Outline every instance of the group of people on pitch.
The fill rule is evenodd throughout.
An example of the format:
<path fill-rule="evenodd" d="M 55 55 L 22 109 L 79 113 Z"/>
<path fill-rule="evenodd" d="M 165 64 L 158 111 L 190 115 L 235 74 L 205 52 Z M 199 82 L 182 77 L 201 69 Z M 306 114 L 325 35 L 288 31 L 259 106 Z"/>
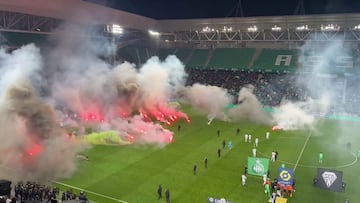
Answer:
<path fill-rule="evenodd" d="M 162 193 L 162 188 L 161 183 L 158 187 L 157 194 L 158 192 L 158 198 L 159 200 L 163 198 Z M 168 188 L 165 192 L 165 196 L 166 200 L 167 203 L 170 203 L 170 192 Z"/>
<path fill-rule="evenodd" d="M 265 182 L 264 185 L 265 193 L 269 198 L 269 202 L 274 203 L 276 202 L 276 198 L 279 197 L 290 197 L 290 199 L 293 195 L 294 190 L 295 191 L 294 186 L 295 188 L 295 179 L 294 179 L 292 184 L 291 185 L 287 185 L 278 183 L 277 177 L 272 181 L 271 182 L 269 177 Z"/>

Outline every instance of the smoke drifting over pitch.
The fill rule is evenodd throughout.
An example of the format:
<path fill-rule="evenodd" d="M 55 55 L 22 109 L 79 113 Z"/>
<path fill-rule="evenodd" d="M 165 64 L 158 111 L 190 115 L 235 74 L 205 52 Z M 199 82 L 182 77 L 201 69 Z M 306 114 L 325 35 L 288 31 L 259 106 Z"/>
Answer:
<path fill-rule="evenodd" d="M 37 83 L 41 82 L 40 71 L 42 67 L 42 63 L 39 49 L 33 45 L 29 45 L 17 50 L 11 54 L 7 54 L 4 50 L 1 50 L 2 63 L 0 67 L 1 75 L 0 82 L 1 80 L 0 128 L 2 129 L 0 135 L 1 166 L 0 171 L 3 177 L 13 180 L 30 180 L 45 181 L 50 179 L 68 176 L 75 170 L 76 166 L 74 161 L 75 155 L 82 147 L 67 139 L 65 131 L 59 127 L 56 121 L 51 107 L 47 104 L 38 96 L 38 92 L 34 89 L 33 83 Z"/>
<path fill-rule="evenodd" d="M 61 28 L 61 36 L 53 40 L 59 45 L 49 52 L 49 66 L 48 74 L 51 79 L 48 83 L 50 88 L 52 103 L 68 107 L 69 113 L 62 118 L 74 118 L 65 120 L 63 124 L 74 123 L 82 125 L 81 121 L 96 121 L 109 129 L 117 131 L 123 136 L 128 136 L 135 137 L 135 141 L 139 140 L 161 145 L 165 145 L 165 137 L 170 137 L 169 133 L 164 129 L 158 130 L 159 126 L 155 124 L 151 125 L 145 124 L 146 120 L 153 119 L 169 125 L 176 120 L 181 118 L 188 119 L 187 115 L 169 106 L 168 101 L 175 89 L 183 85 L 186 75 L 184 69 L 184 65 L 174 56 L 167 57 L 165 61 L 160 61 L 158 57 L 152 57 L 144 64 L 139 68 L 132 64 L 125 62 L 114 67 L 110 64 L 100 58 L 103 54 L 104 45 L 96 43 L 89 38 L 85 37 L 84 29 L 73 27 L 69 28 L 65 26 Z M 134 129 L 134 123 L 139 124 L 136 126 L 146 126 L 147 130 L 141 129 Z M 132 119 L 131 117 L 140 114 L 145 120 Z M 153 135 L 151 139 L 143 138 L 144 134 Z M 151 133 L 146 133 L 157 129 L 158 135 Z M 144 122 L 142 125 L 138 122 Z"/>
<path fill-rule="evenodd" d="M 161 147 L 173 140 L 173 133 L 157 123 L 149 122 L 153 120 L 169 125 L 180 118 L 190 121 L 187 115 L 168 105 L 168 101 L 176 88 L 183 85 L 186 75 L 183 64 L 174 56 L 169 56 L 165 61 L 161 61 L 156 57 L 151 58 L 140 69 L 129 63 L 124 63 L 114 67 L 100 58 L 112 51 L 113 44 L 104 44 L 105 39 L 95 40 L 87 37 L 83 29 L 72 25 L 63 25 L 53 36 L 45 54 L 41 54 L 39 48 L 31 44 L 9 53 L 2 49 L 0 51 L 1 62 L 0 67 L 0 94 L 1 98 L 0 109 L 1 128 L 0 139 L 5 141 L 0 143 L 1 161 L 0 171 L 3 177 L 13 180 L 28 180 L 45 181 L 70 176 L 76 168 L 76 155 L 86 147 L 83 143 L 79 143 L 67 136 L 67 131 L 59 126 L 70 126 L 82 129 L 86 126 L 90 126 L 95 130 L 111 130 L 116 131 L 122 136 L 132 137 L 132 142 L 156 144 Z"/>
<path fill-rule="evenodd" d="M 197 84 L 191 87 L 184 87 L 186 76 L 183 64 L 174 56 L 170 56 L 161 62 L 158 57 L 153 57 L 140 67 L 126 62 L 115 66 L 101 59 L 115 50 L 112 44 L 101 38 L 94 39 L 86 37 L 85 29 L 70 24 L 61 26 L 50 39 L 50 44 L 44 48 L 44 54 L 40 54 L 40 49 L 32 44 L 23 47 L 9 54 L 4 49 L 0 51 L 1 62 L 0 67 L 0 92 L 1 100 L 0 117 L 3 130 L 0 134 L 0 138 L 7 141 L 0 143 L 2 172 L 11 179 L 44 181 L 69 176 L 76 168 L 75 156 L 86 146 L 67 138 L 67 133 L 62 126 L 69 126 L 84 130 L 84 126 L 90 127 L 94 130 L 111 130 L 135 143 L 147 143 L 163 146 L 173 140 L 173 133 L 159 124 L 169 125 L 179 119 L 191 120 L 186 114 L 169 105 L 168 101 L 177 97 L 176 93 L 182 90 L 188 102 L 196 108 L 207 114 L 210 120 L 216 118 L 228 121 L 227 107 L 233 100 L 226 90 L 218 87 Z M 257 99 L 252 96 L 244 95 L 251 104 Z M 231 119 L 237 120 L 236 114 L 232 114 Z M 244 115 L 240 107 L 236 112 Z"/>
<path fill-rule="evenodd" d="M 227 106 L 232 103 L 232 95 L 228 94 L 227 90 L 216 86 L 205 85 L 199 84 L 194 84 L 193 86 L 189 86 L 184 90 L 180 92 L 184 96 L 183 98 L 185 102 L 189 103 L 189 104 L 208 116 L 209 121 L 211 121 L 215 118 L 223 120 L 227 120 L 227 118 L 224 112 L 225 112 Z"/>
<path fill-rule="evenodd" d="M 257 97 L 253 94 L 254 86 L 250 85 L 247 85 L 240 90 L 237 102 L 238 102 L 238 105 L 234 108 L 229 110 L 229 114 L 231 118 L 231 120 L 235 121 L 248 120 L 256 123 L 269 125 L 272 124 L 272 120 L 271 116 L 267 113 L 263 111 L 261 103 L 258 101 Z"/>

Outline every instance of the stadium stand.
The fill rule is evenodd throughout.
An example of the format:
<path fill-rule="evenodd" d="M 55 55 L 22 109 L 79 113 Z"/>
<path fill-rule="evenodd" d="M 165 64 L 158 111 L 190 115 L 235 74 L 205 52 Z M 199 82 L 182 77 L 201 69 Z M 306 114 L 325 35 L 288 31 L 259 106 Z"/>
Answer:
<path fill-rule="evenodd" d="M 136 48 L 136 49 L 139 59 L 139 63 L 142 64 L 143 64 L 150 58 L 147 48 L 140 47 Z"/>
<path fill-rule="evenodd" d="M 300 65 L 305 73 L 311 70 L 315 70 L 321 73 L 330 73 L 334 74 L 345 73 L 351 73 L 355 71 L 354 66 L 356 62 L 356 58 L 358 58 L 354 49 L 344 49 L 335 47 L 329 50 L 333 53 L 331 57 L 327 56 L 329 54 L 322 51 L 320 48 L 316 49 L 308 49 L 302 50 L 301 55 L 303 56 L 299 60 Z M 332 56 L 336 56 L 335 58 Z"/>
<path fill-rule="evenodd" d="M 158 56 L 160 60 L 164 60 L 168 55 L 173 55 L 175 51 L 175 49 L 168 49 L 162 48 L 158 50 L 157 55 Z"/>
<path fill-rule="evenodd" d="M 131 62 L 134 63 L 139 63 L 138 56 L 137 56 L 135 47 L 125 47 L 118 50 L 118 55 L 122 57 L 121 58 L 125 61 Z"/>
<path fill-rule="evenodd" d="M 297 65 L 297 50 L 281 50 L 267 49 L 263 49 L 259 56 L 255 61 L 253 66 L 251 68 L 255 70 L 277 71 L 278 72 L 294 72 Z"/>
<path fill-rule="evenodd" d="M 205 68 L 206 61 L 208 57 L 209 51 L 209 49 L 196 49 L 192 55 L 192 56 L 188 63 L 187 62 L 187 67 L 194 68 Z"/>
<path fill-rule="evenodd" d="M 254 93 L 257 97 L 263 106 L 278 106 L 282 101 L 284 99 L 292 101 L 305 101 L 310 96 L 315 99 L 319 95 L 314 95 L 314 93 L 309 92 L 305 86 L 294 82 L 297 78 L 302 77 L 307 78 L 310 80 L 319 80 L 319 77 L 311 73 L 300 73 L 268 72 L 254 72 L 234 70 L 216 70 L 204 69 L 188 68 L 187 71 L 188 75 L 187 85 L 191 85 L 195 83 L 200 83 L 208 85 L 213 85 L 225 88 L 229 91 L 228 92 L 236 97 L 240 89 L 248 84 L 255 86 Z M 355 75 L 346 77 L 322 78 L 322 81 L 336 84 L 335 89 L 339 94 L 332 95 L 332 99 L 337 100 L 330 107 L 330 113 L 353 115 L 360 115 L 360 111 L 357 104 L 360 102 L 360 92 L 357 87 L 359 77 Z"/>
<path fill-rule="evenodd" d="M 214 52 L 212 57 L 208 65 L 209 68 L 218 69 L 238 69 L 236 70 L 244 69 L 248 68 L 248 66 L 251 60 L 254 53 L 255 53 L 255 49 L 251 48 L 241 48 L 243 49 L 235 48 L 216 48 Z"/>
<path fill-rule="evenodd" d="M 187 63 L 191 54 L 193 50 L 191 49 L 177 49 L 174 54 L 185 64 Z"/>
<path fill-rule="evenodd" d="M 31 43 L 39 44 L 43 42 L 47 39 L 48 35 L 44 34 L 25 33 L 13 32 L 7 32 L 1 31 L 3 32 L 0 32 L 2 39 L 0 42 L 3 45 L 13 46 L 17 46 L 17 47 Z"/>

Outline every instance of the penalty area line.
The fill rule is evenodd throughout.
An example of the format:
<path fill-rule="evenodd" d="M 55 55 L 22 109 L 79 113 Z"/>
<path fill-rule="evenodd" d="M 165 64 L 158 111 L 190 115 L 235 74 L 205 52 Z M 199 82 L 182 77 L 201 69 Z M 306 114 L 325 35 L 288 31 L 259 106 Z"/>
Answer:
<path fill-rule="evenodd" d="M 51 181 L 54 183 L 65 186 L 71 188 L 86 192 L 87 193 L 88 193 L 98 196 L 108 199 L 112 199 L 111 200 L 123 203 L 129 203 L 123 200 L 117 199 L 109 196 L 94 192 L 84 189 L 74 186 L 59 182 L 55 181 Z"/>
<path fill-rule="evenodd" d="M 296 169 L 301 158 L 307 144 L 312 134 L 312 129 L 309 133 L 309 134 L 301 150 L 297 160 L 294 167 L 293 171 L 295 172 Z"/>

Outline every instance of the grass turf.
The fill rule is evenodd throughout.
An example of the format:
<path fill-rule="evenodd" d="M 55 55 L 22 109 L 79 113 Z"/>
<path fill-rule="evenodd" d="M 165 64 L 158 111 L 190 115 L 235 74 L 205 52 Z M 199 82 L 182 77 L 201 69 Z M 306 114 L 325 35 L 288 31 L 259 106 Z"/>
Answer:
<path fill-rule="evenodd" d="M 360 201 L 358 197 L 360 190 L 358 186 L 360 179 L 358 162 L 352 164 L 356 158 L 346 150 L 346 143 L 351 140 L 353 152 L 360 149 L 360 141 L 353 132 L 359 131 L 358 123 L 339 121 L 322 121 L 311 135 L 308 130 L 271 132 L 270 140 L 265 140 L 265 132 L 269 131 L 271 127 L 245 122 L 236 124 L 218 121 L 214 120 L 211 125 L 207 125 L 207 119 L 192 110 L 189 114 L 192 120 L 191 124 L 181 121 L 170 128 L 175 132 L 174 142 L 163 148 L 135 145 L 117 146 L 95 145 L 85 153 L 91 161 L 81 161 L 78 172 L 71 178 L 60 182 L 86 190 L 88 196 L 92 201 L 104 203 L 118 202 L 114 199 L 122 200 L 133 203 L 165 202 L 165 198 L 158 200 L 156 191 L 159 184 L 163 186 L 163 193 L 168 187 L 171 194 L 171 202 L 175 203 L 194 202 L 207 202 L 207 197 L 225 198 L 234 203 L 265 203 L 269 199 L 265 196 L 262 184 L 262 178 L 248 175 L 247 184 L 244 188 L 241 184 L 241 178 L 248 156 L 252 156 L 253 144 L 244 143 L 244 133 L 252 134 L 252 142 L 259 136 L 258 157 L 269 157 L 272 150 L 277 150 L 279 154 L 278 161 L 274 163 L 270 162 L 270 175 L 271 179 L 276 177 L 277 170 L 283 162 L 289 168 L 295 168 L 295 164 L 299 159 L 295 173 L 296 183 L 294 196 L 287 201 L 291 203 L 315 202 L 322 203 L 343 202 L 347 197 L 352 202 Z M 347 183 L 346 192 L 342 193 L 336 193 L 313 187 L 311 179 L 316 175 L 316 167 L 327 167 L 343 171 L 343 181 Z M 221 159 L 217 157 L 217 149 L 222 147 L 222 140 L 233 141 L 233 149 L 229 150 L 227 146 L 222 151 Z M 323 164 L 318 164 L 318 154 L 321 150 L 324 154 L 324 160 Z M 198 164 L 197 176 L 193 175 L 193 164 Z M 208 169 L 204 168 L 204 157 L 208 158 Z M 240 135 L 236 136 L 236 128 L 242 129 Z M 58 183 L 59 188 L 64 190 L 69 188 Z M 177 124 L 182 125 L 181 131 L 177 133 Z M 216 132 L 219 128 L 221 135 L 217 137 Z M 309 135 L 310 137 L 304 148 L 304 144 Z M 350 166 L 340 167 L 349 164 Z"/>

